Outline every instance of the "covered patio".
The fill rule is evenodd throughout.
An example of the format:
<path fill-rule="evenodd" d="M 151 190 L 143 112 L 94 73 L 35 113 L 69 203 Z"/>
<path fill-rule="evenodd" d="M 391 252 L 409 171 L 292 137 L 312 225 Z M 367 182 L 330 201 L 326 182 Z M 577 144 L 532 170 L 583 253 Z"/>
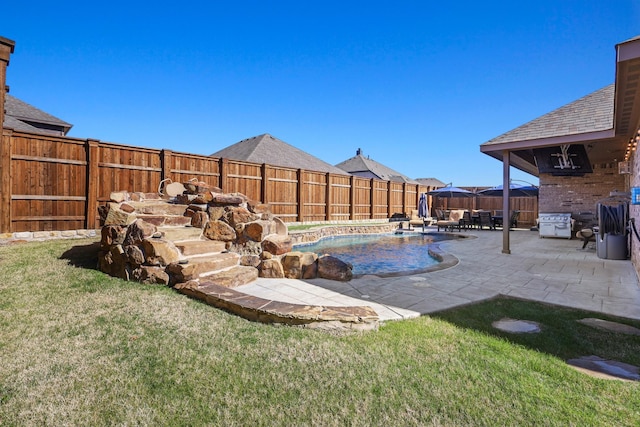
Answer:
<path fill-rule="evenodd" d="M 508 187 L 511 166 L 540 178 L 539 203 L 539 212 L 563 212 L 575 214 L 582 212 L 594 212 L 598 201 L 609 196 L 613 192 L 629 192 L 632 187 L 638 185 L 638 167 L 635 158 L 635 149 L 640 136 L 640 36 L 616 44 L 616 67 L 614 83 L 486 142 L 480 146 L 480 151 L 503 162 L 503 186 Z M 509 230 L 505 229 L 503 233 L 502 253 L 511 253 Z M 638 271 L 638 247 L 640 242 L 632 242 L 632 261 Z M 503 211 L 508 212 L 510 208 L 508 197 L 503 197 Z M 631 218 L 638 218 L 639 210 L 632 205 L 630 211 Z"/>

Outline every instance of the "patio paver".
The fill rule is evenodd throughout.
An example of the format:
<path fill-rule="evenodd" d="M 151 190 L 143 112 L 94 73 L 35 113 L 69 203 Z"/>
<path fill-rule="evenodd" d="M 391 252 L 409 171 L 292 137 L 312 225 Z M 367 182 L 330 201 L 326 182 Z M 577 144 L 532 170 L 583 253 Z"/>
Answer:
<path fill-rule="evenodd" d="M 409 318 L 487 299 L 501 294 L 536 301 L 582 309 L 640 320 L 640 288 L 637 275 L 630 261 L 599 259 L 594 248 L 581 249 L 581 240 L 539 238 L 537 232 L 525 230 L 515 230 L 511 232 L 510 246 L 511 254 L 502 254 L 502 231 L 475 230 L 464 233 L 476 235 L 476 239 L 453 240 L 439 243 L 441 250 L 455 255 L 461 262 L 448 269 L 409 276 L 384 278 L 365 276 L 346 283 L 319 279 L 305 281 L 288 279 L 261 279 L 235 289 L 247 294 L 290 302 L 318 305 L 367 305 L 375 309 L 382 321 Z"/>

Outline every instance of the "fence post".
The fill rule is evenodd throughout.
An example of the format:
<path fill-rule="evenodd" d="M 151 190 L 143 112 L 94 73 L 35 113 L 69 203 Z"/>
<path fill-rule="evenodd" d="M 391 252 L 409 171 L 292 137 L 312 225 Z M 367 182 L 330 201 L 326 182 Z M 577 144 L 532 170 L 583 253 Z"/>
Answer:
<path fill-rule="evenodd" d="M 298 222 L 304 222 L 304 169 L 297 169 L 297 187 L 298 209 L 298 214 L 297 218 Z"/>
<path fill-rule="evenodd" d="M 407 211 L 407 183 L 403 181 L 402 188 L 403 195 L 402 200 L 402 211 L 405 216 L 408 212 Z"/>
<path fill-rule="evenodd" d="M 375 217 L 375 193 L 376 195 L 375 189 L 375 185 L 374 178 L 371 178 L 370 181 L 370 219 L 374 219 Z"/>
<path fill-rule="evenodd" d="M 331 213 L 333 209 L 332 204 L 332 199 L 331 194 L 332 196 L 331 185 L 331 175 L 328 171 L 326 174 L 325 203 L 325 220 L 330 221 L 332 217 Z"/>
<path fill-rule="evenodd" d="M 392 209 L 392 183 L 391 181 L 387 181 L 387 202 L 388 218 L 391 218 L 393 214 Z"/>
<path fill-rule="evenodd" d="M 8 233 L 12 232 L 11 225 L 12 221 L 11 212 L 11 192 L 12 184 L 11 157 L 13 141 L 12 131 L 8 129 L 2 129 L 2 139 L 0 142 L 0 233 Z"/>
<path fill-rule="evenodd" d="M 354 220 L 356 212 L 355 211 L 356 192 L 355 187 L 355 175 L 352 175 L 350 179 L 350 220 Z"/>
<path fill-rule="evenodd" d="M 219 188 L 224 192 L 228 191 L 227 190 L 227 183 L 228 163 L 228 159 L 224 158 L 220 158 L 219 161 L 219 173 L 220 177 Z"/>
<path fill-rule="evenodd" d="M 265 162 L 261 166 L 261 201 L 264 205 L 269 203 L 268 198 L 268 166 Z"/>
<path fill-rule="evenodd" d="M 86 176 L 87 182 L 86 186 L 87 190 L 85 220 L 85 229 L 97 229 L 96 217 L 98 213 L 99 183 L 99 153 L 100 149 L 99 140 L 87 139 L 86 144 L 86 154 L 87 161 Z"/>
<path fill-rule="evenodd" d="M 161 181 L 166 179 L 171 178 L 171 160 L 172 152 L 171 150 L 163 149 L 161 152 L 161 166 L 162 170 L 161 175 Z"/>

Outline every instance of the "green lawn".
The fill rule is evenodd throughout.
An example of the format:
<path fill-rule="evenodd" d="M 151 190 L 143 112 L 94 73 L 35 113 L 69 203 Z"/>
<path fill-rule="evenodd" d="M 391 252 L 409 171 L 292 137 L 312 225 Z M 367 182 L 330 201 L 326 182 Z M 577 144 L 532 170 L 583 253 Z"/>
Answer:
<path fill-rule="evenodd" d="M 83 425 L 217 425 L 224 426 L 297 425 L 337 426 L 460 425 L 538 425 L 613 426 L 638 425 L 640 418 L 640 384 L 592 378 L 571 369 L 563 361 L 570 357 L 593 354 L 639 365 L 640 338 L 598 331 L 576 323 L 575 319 L 597 315 L 518 301 L 498 300 L 414 320 L 388 323 L 375 332 L 339 334 L 251 323 L 160 286 L 147 286 L 111 278 L 95 270 L 95 245 L 85 239 L 0 246 L 0 425 Z M 536 335 L 508 335 L 490 328 L 490 322 L 506 316 L 542 321 L 543 333 Z"/>

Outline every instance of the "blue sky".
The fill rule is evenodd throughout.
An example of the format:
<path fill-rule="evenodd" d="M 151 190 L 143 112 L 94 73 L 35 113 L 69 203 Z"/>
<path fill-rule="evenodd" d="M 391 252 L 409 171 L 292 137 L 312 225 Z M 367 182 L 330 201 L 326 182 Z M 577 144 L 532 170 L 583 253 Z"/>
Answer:
<path fill-rule="evenodd" d="M 69 136 L 207 155 L 248 137 L 269 133 L 334 165 L 353 156 L 359 147 L 370 157 L 412 178 L 432 177 L 461 186 L 485 186 L 501 184 L 501 163 L 479 152 L 480 144 L 615 81 L 615 44 L 640 34 L 640 2 L 629 0 L 559 0 L 466 2 L 392 1 L 194 1 L 149 3 L 119 0 L 107 2 L 10 2 L 4 6 L 0 35 L 17 42 L 6 76 L 11 94 L 74 125 Z M 514 170 L 513 177 L 535 182 L 535 178 Z"/>

